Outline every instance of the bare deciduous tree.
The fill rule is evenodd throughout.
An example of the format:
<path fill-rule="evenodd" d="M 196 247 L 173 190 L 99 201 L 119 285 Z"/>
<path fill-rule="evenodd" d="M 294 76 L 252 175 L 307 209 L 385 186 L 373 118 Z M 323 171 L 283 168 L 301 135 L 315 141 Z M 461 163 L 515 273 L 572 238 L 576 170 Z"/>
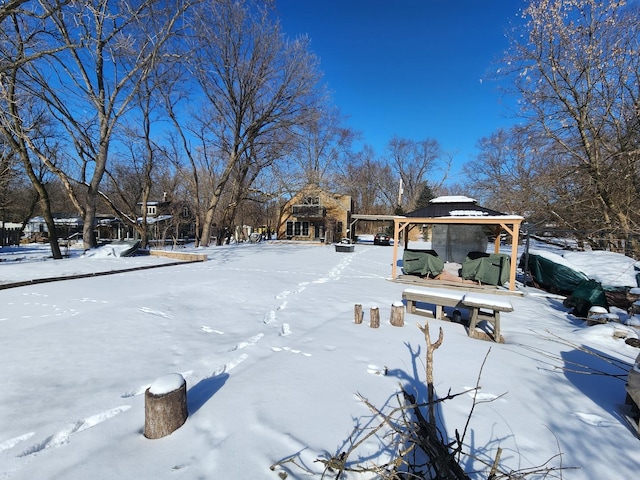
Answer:
<path fill-rule="evenodd" d="M 206 3 L 197 18 L 196 28 L 198 43 L 194 65 L 194 72 L 206 101 L 201 108 L 200 125 L 206 131 L 210 141 L 207 147 L 218 160 L 215 165 L 216 186 L 206 203 L 200 243 L 208 245 L 215 216 L 228 206 L 220 204 L 228 184 L 235 174 L 252 169 L 251 162 L 261 162 L 254 155 L 263 151 L 267 142 L 277 142 L 269 147 L 290 141 L 293 130 L 315 116 L 316 88 L 320 77 L 316 69 L 317 61 L 308 51 L 307 39 L 302 38 L 291 42 L 285 41 L 278 24 L 271 20 L 268 11 L 258 7 L 228 0 Z"/>
<path fill-rule="evenodd" d="M 156 0 L 137 2 L 126 0 L 102 0 L 80 1 L 69 0 L 60 10 L 53 10 L 55 5 L 43 0 L 42 5 L 52 11 L 47 28 L 49 41 L 40 48 L 58 53 L 41 56 L 28 69 L 29 78 L 23 86 L 31 95 L 44 101 L 60 127 L 70 138 L 69 150 L 75 149 L 76 170 L 54 168 L 45 156 L 39 159 L 59 175 L 84 220 L 83 238 L 86 249 L 95 246 L 93 229 L 101 182 L 106 170 L 115 132 L 123 117 L 131 112 L 138 87 L 158 63 L 166 43 L 175 33 L 177 22 L 190 6 L 190 2 L 163 2 Z"/>
<path fill-rule="evenodd" d="M 355 211 L 364 214 L 388 214 L 392 213 L 397 201 L 398 182 L 389 165 L 377 158 L 372 148 L 365 145 L 362 151 L 351 155 L 350 160 L 341 164 L 340 172 L 336 179 L 343 192 L 348 194 L 353 198 Z"/>
<path fill-rule="evenodd" d="M 0 40 L 0 48 L 5 64 L 0 72 L 0 135 L 3 143 L 15 157 L 19 159 L 23 171 L 29 179 L 37 194 L 42 213 L 47 227 L 53 259 L 62 259 L 49 196 L 43 177 L 44 172 L 33 161 L 34 154 L 38 156 L 48 156 L 51 165 L 55 165 L 56 156 L 50 148 L 51 143 L 44 132 L 47 127 L 46 123 L 49 118 L 35 99 L 25 94 L 20 85 L 24 72 L 30 61 L 35 61 L 39 56 L 29 53 L 37 41 L 37 36 L 28 31 L 35 21 L 38 25 L 39 19 L 30 17 L 23 19 L 16 14 L 11 14 L 5 19 Z"/>
<path fill-rule="evenodd" d="M 544 146 L 537 136 L 532 137 L 528 129 L 517 126 L 507 130 L 499 130 L 478 142 L 479 153 L 476 160 L 463 166 L 466 189 L 484 205 L 502 212 L 521 214 L 527 212 L 528 216 L 535 216 L 545 211 L 550 201 L 549 195 L 553 195 L 553 189 L 546 174 L 548 170 L 548 156 L 542 152 Z"/>
<path fill-rule="evenodd" d="M 538 135 L 546 142 L 546 151 L 563 169 L 563 178 L 570 184 L 577 185 L 584 194 L 580 199 L 581 214 L 563 219 L 579 229 L 581 220 L 597 218 L 601 227 L 612 235 L 626 235 L 637 231 L 639 218 L 637 214 L 640 203 L 638 174 L 640 157 L 640 92 L 637 87 L 640 76 L 640 58 L 637 41 L 640 29 L 638 5 L 615 0 L 535 0 L 525 10 L 527 36 L 516 39 L 506 60 L 507 70 L 515 75 L 515 86 L 522 99 L 531 135 Z"/>
<path fill-rule="evenodd" d="M 441 148 L 438 142 L 432 138 L 419 141 L 394 136 L 388 143 L 389 159 L 395 172 L 402 181 L 404 193 L 400 207 L 405 211 L 413 210 L 421 191 L 426 180 L 436 190 L 446 179 L 451 160 Z"/>

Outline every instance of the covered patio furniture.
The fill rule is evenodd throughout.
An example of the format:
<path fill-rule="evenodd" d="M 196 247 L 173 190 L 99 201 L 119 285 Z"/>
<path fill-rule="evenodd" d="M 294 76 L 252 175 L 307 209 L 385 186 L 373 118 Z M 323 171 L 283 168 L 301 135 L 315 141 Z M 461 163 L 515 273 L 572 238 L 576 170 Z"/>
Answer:
<path fill-rule="evenodd" d="M 444 263 L 439 257 L 437 253 L 433 250 L 423 250 L 405 249 L 403 252 L 403 271 L 405 274 L 435 277 L 439 275 L 444 269 Z"/>
<path fill-rule="evenodd" d="M 509 276 L 511 265 L 510 256 L 505 254 L 488 254 L 480 252 L 470 252 L 467 256 L 462 264 L 461 274 L 462 278 L 476 281 L 482 284 L 497 285 L 503 285 L 509 281 Z"/>

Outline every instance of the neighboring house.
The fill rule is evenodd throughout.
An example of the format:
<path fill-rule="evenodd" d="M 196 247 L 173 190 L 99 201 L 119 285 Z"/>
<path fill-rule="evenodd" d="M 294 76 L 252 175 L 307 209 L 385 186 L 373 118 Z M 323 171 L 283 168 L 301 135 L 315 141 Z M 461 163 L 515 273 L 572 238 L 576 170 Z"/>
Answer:
<path fill-rule="evenodd" d="M 75 234 L 82 235 L 82 232 L 84 223 L 82 218 L 76 215 L 64 214 L 54 214 L 54 221 L 58 238 L 68 238 Z M 44 219 L 41 215 L 31 218 L 25 226 L 23 234 L 33 241 L 42 241 L 49 238 L 48 228 Z"/>
<path fill-rule="evenodd" d="M 96 223 L 95 230 L 98 241 L 106 240 L 122 240 L 134 238 L 133 229 L 125 224 L 122 220 L 110 214 L 96 214 Z"/>
<path fill-rule="evenodd" d="M 281 212 L 278 231 L 278 238 L 302 241 L 319 241 L 329 243 L 337 242 L 348 236 L 353 204 L 351 196 L 329 193 L 314 185 L 309 185 L 299 192 L 285 204 Z"/>
<path fill-rule="evenodd" d="M 166 193 L 162 201 L 149 201 L 144 204 L 140 201 L 139 205 L 141 215 L 146 204 L 146 220 L 149 238 L 150 243 L 183 242 L 195 235 L 195 227 L 189 206 L 186 202 L 173 201 L 167 200 Z M 142 217 L 138 217 L 138 222 L 142 221 Z"/>

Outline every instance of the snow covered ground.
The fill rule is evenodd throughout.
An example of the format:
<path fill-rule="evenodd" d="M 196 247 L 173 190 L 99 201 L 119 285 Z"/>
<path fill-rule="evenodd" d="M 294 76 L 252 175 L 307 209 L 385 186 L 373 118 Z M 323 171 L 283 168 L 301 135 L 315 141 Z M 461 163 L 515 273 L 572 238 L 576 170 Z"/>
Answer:
<path fill-rule="evenodd" d="M 369 425 L 373 415 L 357 394 L 381 409 L 393 408 L 401 384 L 425 401 L 424 337 L 415 324 L 426 317 L 406 314 L 404 328 L 389 325 L 391 304 L 400 300 L 405 285 L 390 281 L 392 248 L 358 244 L 353 253 L 337 253 L 332 246 L 266 242 L 193 250 L 210 256 L 206 262 L 167 266 L 171 259 L 152 257 L 121 257 L 106 249 L 82 256 L 80 250 L 71 250 L 69 260 L 46 261 L 47 247 L 32 245 L 0 250 L 0 286 L 13 282 L 150 266 L 154 268 L 110 275 L 0 289 L 0 363 L 3 369 L 0 396 L 0 479 L 250 479 L 314 478 L 289 462 L 270 470 L 270 466 L 291 457 L 320 478 L 323 466 L 314 460 L 341 453 L 355 425 Z M 442 327 L 445 341 L 433 356 L 436 394 L 458 393 L 476 385 L 484 357 L 478 400 L 465 440 L 466 450 L 482 461 L 491 463 L 499 446 L 503 470 L 518 470 L 540 466 L 574 468 L 555 472 L 557 479 L 636 479 L 640 468 L 640 442 L 624 418 L 624 379 L 638 352 L 621 337 L 638 337 L 638 330 L 623 324 L 588 326 L 568 313 L 561 299 L 529 288 L 523 296 L 507 296 L 515 311 L 502 315 L 503 345 L 469 338 L 463 325 L 429 319 L 432 338 Z M 180 373 L 187 381 L 189 417 L 184 425 L 168 437 L 152 440 L 144 438 L 144 392 L 151 383 L 169 373 Z M 469 393 L 440 404 L 439 420 L 449 436 L 463 430 L 473 399 Z M 619 257 L 597 263 L 594 257 L 580 268 L 588 273 L 589 265 L 597 265 L 598 275 L 620 277 Z M 387 458 L 382 446 L 374 437 L 363 445 L 363 462 Z M 472 478 L 486 478 L 488 468 L 468 457 L 463 465 Z M 368 314 L 371 307 L 380 308 L 381 328 L 368 328 Z M 352 311 L 358 302 L 366 312 L 364 324 L 354 324 Z M 345 478 L 371 478 L 350 474 Z"/>

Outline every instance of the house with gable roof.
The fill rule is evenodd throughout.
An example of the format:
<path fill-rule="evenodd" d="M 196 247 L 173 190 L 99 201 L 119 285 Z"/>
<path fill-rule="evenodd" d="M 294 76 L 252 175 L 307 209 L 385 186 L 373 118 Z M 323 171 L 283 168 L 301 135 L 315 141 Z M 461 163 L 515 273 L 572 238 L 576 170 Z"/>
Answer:
<path fill-rule="evenodd" d="M 278 226 L 278 239 L 284 239 L 300 241 L 313 241 L 329 243 L 337 242 L 347 237 L 353 208 L 352 196 L 328 192 L 316 185 L 310 183 L 293 196 L 282 208 Z"/>

